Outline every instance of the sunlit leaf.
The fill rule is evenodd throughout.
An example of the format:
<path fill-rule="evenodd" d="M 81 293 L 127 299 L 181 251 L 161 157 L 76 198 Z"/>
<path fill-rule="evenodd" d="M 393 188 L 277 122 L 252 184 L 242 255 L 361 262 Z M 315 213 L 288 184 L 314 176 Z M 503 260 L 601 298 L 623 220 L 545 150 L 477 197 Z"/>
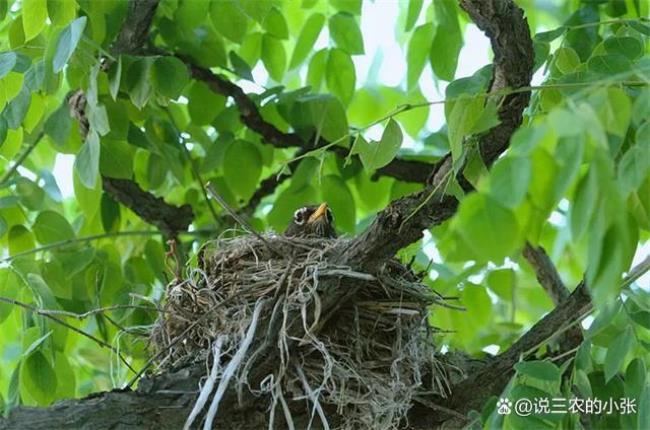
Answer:
<path fill-rule="evenodd" d="M 82 16 L 69 24 L 60 34 L 55 55 L 53 61 L 53 70 L 55 73 L 62 70 L 74 52 L 86 26 L 87 18 Z"/>

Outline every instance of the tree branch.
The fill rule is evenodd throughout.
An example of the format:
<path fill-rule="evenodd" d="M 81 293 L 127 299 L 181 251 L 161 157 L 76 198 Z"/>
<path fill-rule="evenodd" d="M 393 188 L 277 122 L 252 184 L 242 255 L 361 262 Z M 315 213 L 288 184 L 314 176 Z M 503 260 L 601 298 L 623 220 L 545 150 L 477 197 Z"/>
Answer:
<path fill-rule="evenodd" d="M 542 247 L 536 247 L 527 242 L 523 251 L 523 255 L 532 267 L 535 273 L 537 279 L 540 284 L 545 290 L 556 306 L 564 301 L 569 296 L 569 291 L 564 284 L 561 279 L 558 272 L 550 258 Z"/>
<path fill-rule="evenodd" d="M 299 147 L 305 149 L 309 147 L 310 143 L 306 141 L 299 135 L 295 133 L 285 133 L 278 129 L 272 124 L 264 120 L 256 104 L 239 86 L 203 67 L 196 65 L 191 58 L 181 54 L 175 55 L 187 65 L 192 78 L 205 82 L 214 92 L 233 99 L 240 112 L 241 121 L 250 129 L 258 134 L 268 143 L 278 148 Z M 378 171 L 379 174 L 390 176 L 396 179 L 409 182 L 424 182 L 431 171 L 432 165 L 428 163 L 411 160 L 403 160 L 395 159 L 388 165 Z M 328 149 L 344 157 L 348 155 L 346 149 L 334 146 Z M 315 149 L 326 146 L 330 143 L 320 137 Z"/>
<path fill-rule="evenodd" d="M 190 204 L 185 204 L 179 207 L 167 203 L 161 198 L 156 196 L 151 193 L 144 190 L 133 180 L 112 178 L 103 175 L 102 182 L 104 190 L 116 200 L 126 207 L 130 209 L 146 222 L 158 227 L 166 237 L 175 237 L 180 232 L 186 231 L 194 216 Z"/>
<path fill-rule="evenodd" d="M 126 17 L 116 41 L 113 45 L 111 51 L 114 54 L 135 54 L 141 51 L 147 41 L 150 27 L 160 0 L 132 0 L 129 3 Z"/>
<path fill-rule="evenodd" d="M 458 205 L 456 199 L 441 192 L 453 175 L 452 156 L 448 154 L 434 166 L 428 185 L 424 190 L 393 202 L 379 214 L 371 226 L 354 240 L 342 255 L 342 260 L 360 269 L 374 271 L 400 249 L 421 238 L 424 229 L 441 223 L 453 215 Z M 472 19 L 489 37 L 495 57 L 490 92 L 494 93 L 505 89 L 527 87 L 530 83 L 533 70 L 534 51 L 527 22 L 523 15 L 523 11 L 510 0 L 460 0 L 460 4 L 468 13 Z M 530 91 L 504 95 L 497 104 L 500 124 L 480 136 L 479 141 L 480 152 L 485 164 L 489 167 L 508 146 L 510 137 L 521 123 L 523 111 L 529 101 Z"/>

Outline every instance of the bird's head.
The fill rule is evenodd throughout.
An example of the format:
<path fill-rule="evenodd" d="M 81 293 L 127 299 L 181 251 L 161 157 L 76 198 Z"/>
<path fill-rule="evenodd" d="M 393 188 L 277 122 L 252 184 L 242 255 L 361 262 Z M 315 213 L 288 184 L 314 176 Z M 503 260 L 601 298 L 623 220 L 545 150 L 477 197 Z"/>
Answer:
<path fill-rule="evenodd" d="M 293 218 L 285 231 L 285 235 L 289 237 L 309 237 L 332 238 L 336 238 L 336 232 L 334 227 L 333 216 L 331 211 L 325 202 L 320 205 L 307 206 L 297 209 L 294 213 Z"/>

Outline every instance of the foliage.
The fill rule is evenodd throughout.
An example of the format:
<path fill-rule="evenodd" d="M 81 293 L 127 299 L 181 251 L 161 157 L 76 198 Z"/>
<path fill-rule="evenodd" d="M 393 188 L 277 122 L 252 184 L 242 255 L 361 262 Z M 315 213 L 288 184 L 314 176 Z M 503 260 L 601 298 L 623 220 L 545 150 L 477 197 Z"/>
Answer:
<path fill-rule="evenodd" d="M 477 191 L 466 195 L 451 176 L 444 190 L 462 200 L 457 215 L 400 255 L 420 269 L 431 268 L 427 282 L 439 293 L 455 297 L 468 310 L 434 309 L 432 324 L 454 332 L 435 338 L 441 349 L 460 349 L 480 358 L 487 348 L 503 350 L 554 306 L 520 252 L 526 242 L 545 247 L 571 289 L 584 277 L 596 304 L 595 317 L 580 348 L 560 368 L 542 357 L 555 343 L 540 344 L 539 361 L 520 363 L 504 395 L 635 397 L 639 414 L 587 417 L 595 427 L 641 428 L 650 411 L 650 386 L 646 376 L 650 358 L 650 291 L 636 284 L 621 287 L 622 275 L 630 269 L 636 249 L 650 240 L 650 58 L 648 54 L 648 3 L 631 0 L 549 2 L 541 9 L 532 1 L 521 1 L 534 34 L 537 75 L 544 84 L 533 88 L 532 101 L 508 151 L 488 172 L 480 158 L 475 137 L 498 123 L 497 106 L 487 94 L 491 68 L 461 78 L 456 72 L 468 19 L 453 0 L 401 2 L 394 32 L 408 70 L 398 87 L 377 80 L 382 55 L 377 56 L 365 78 L 358 65 L 373 35 L 362 33 L 365 7 L 360 0 L 317 1 L 163 0 L 156 10 L 147 52 L 118 54 L 114 44 L 128 11 L 127 2 L 79 0 L 0 0 L 0 109 L 0 243 L 3 249 L 0 275 L 0 407 L 41 404 L 119 386 L 132 375 L 117 358 L 117 350 L 137 369 L 146 362 L 146 330 L 152 323 L 173 263 L 166 254 L 166 239 L 102 187 L 102 177 L 128 179 L 173 205 L 191 204 L 194 214 L 191 231 L 180 235 L 183 251 L 193 251 L 208 235 L 230 234 L 231 218 L 207 201 L 202 187 L 210 180 L 225 199 L 259 228 L 281 231 L 296 208 L 325 200 L 330 203 L 341 234 L 360 233 L 388 202 L 422 187 L 380 173 L 396 158 L 434 164 L 447 151 Z M 310 147 L 275 144 L 251 128 L 234 102 L 194 75 L 187 62 L 211 69 L 246 89 L 264 120 L 283 132 L 296 132 Z M 489 402 L 474 423 L 506 428 L 579 427 L 576 416 L 506 417 L 496 414 L 495 402 Z M 419 86 L 426 74 L 445 90 L 445 127 L 431 130 L 427 118 L 435 113 L 433 98 Z M 74 156 L 74 196 L 63 196 L 52 171 L 65 154 Z M 68 114 L 68 97 L 79 88 L 85 92 L 89 132 Z M 113 346 L 113 351 L 37 312 L 38 308 L 58 312 L 71 325 Z M 279 183 L 259 199 L 256 193 L 273 177 Z M 70 316 L 117 304 L 117 308 L 76 318 Z M 10 304 L 12 299 L 31 305 L 31 311 Z"/>

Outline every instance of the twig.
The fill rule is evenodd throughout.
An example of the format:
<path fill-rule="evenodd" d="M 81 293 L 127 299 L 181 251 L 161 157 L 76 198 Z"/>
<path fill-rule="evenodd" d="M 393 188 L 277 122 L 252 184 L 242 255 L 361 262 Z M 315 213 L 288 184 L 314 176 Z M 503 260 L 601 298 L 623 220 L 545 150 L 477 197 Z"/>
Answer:
<path fill-rule="evenodd" d="M 167 114 L 171 124 L 174 128 L 181 141 L 180 143 L 186 158 L 190 166 L 193 175 L 195 179 L 198 183 L 201 189 L 202 194 L 210 212 L 213 218 L 217 225 L 220 224 L 220 220 L 217 214 L 210 201 L 205 189 L 205 183 L 202 178 L 196 166 L 196 164 L 185 144 L 184 140 L 179 130 L 169 109 L 166 108 L 164 109 Z"/>
<path fill-rule="evenodd" d="M 278 256 L 282 256 L 282 254 L 272 246 L 270 242 L 260 234 L 246 221 L 238 214 L 230 206 L 217 192 L 211 183 L 207 183 L 205 187 L 210 195 L 221 205 L 224 210 L 249 233 L 252 234 L 266 245 L 268 249 Z"/>
<path fill-rule="evenodd" d="M 92 340 L 101 346 L 110 350 L 117 355 L 124 364 L 134 373 L 136 372 L 122 355 L 113 346 L 94 336 L 74 326 L 59 318 L 52 315 L 48 312 L 45 312 L 40 309 L 25 303 L 10 298 L 0 297 L 0 301 L 18 306 L 31 311 L 35 313 L 51 320 L 79 334 Z"/>
<path fill-rule="evenodd" d="M 527 241 L 522 254 L 532 267 L 535 273 L 537 280 L 546 291 L 556 306 L 564 301 L 569 295 L 569 291 L 563 283 L 555 266 L 542 247 L 534 247 Z"/>
<path fill-rule="evenodd" d="M 150 236 L 163 235 L 162 231 L 146 230 L 139 231 L 135 230 L 133 231 L 126 231 L 116 232 L 94 235 L 55 242 L 25 251 L 0 259 L 0 263 L 8 262 L 20 257 L 40 252 L 58 248 L 77 243 L 83 243 L 108 238 L 127 236 Z M 214 233 L 215 230 L 207 229 L 188 232 L 181 232 L 181 234 L 194 236 L 199 235 Z"/>
<path fill-rule="evenodd" d="M 233 295 L 214 305 L 208 309 L 205 313 L 201 315 L 191 324 L 176 337 L 164 348 L 151 357 L 135 375 L 125 386 L 124 389 L 130 388 L 144 373 L 152 364 L 179 342 L 184 339 L 187 334 L 195 327 L 202 322 L 216 310 L 238 297 Z"/>
<path fill-rule="evenodd" d="M 84 313 L 76 313 L 68 311 L 60 310 L 41 310 L 41 314 L 46 314 L 55 316 L 57 315 L 64 316 L 81 320 L 93 315 L 115 310 L 124 309 L 140 309 L 150 311 L 154 311 L 163 313 L 167 311 L 153 307 L 138 305 L 113 305 L 104 307 L 91 310 Z"/>
<path fill-rule="evenodd" d="M 17 170 L 36 147 L 41 140 L 44 136 L 44 132 L 42 130 L 37 136 L 33 142 L 26 148 L 16 161 L 11 167 L 3 176 L 0 180 L 0 186 L 3 186 L 15 174 Z"/>

